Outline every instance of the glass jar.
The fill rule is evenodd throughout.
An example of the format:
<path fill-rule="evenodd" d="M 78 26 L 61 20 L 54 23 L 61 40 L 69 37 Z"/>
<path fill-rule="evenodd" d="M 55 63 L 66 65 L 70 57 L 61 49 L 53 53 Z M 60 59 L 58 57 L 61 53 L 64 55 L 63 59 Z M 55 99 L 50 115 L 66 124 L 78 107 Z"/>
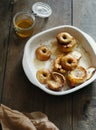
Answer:
<path fill-rule="evenodd" d="M 32 9 L 32 15 L 31 13 L 23 12 L 24 11 L 16 13 L 14 17 L 13 18 L 13 22 L 14 28 L 16 32 L 16 34 L 23 38 L 25 38 L 31 36 L 34 30 L 35 21 L 35 17 L 38 16 L 42 18 L 46 18 L 50 16 L 52 12 L 52 11 L 49 5 L 45 3 L 40 2 L 36 2 L 38 3 L 33 4 Z"/>

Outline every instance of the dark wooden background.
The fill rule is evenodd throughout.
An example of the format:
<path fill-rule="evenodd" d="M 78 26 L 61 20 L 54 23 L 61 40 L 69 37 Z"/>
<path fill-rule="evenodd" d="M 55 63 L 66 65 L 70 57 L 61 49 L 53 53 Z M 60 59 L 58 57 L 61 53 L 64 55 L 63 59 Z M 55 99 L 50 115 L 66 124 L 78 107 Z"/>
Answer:
<path fill-rule="evenodd" d="M 46 113 L 51 121 L 53 121 L 60 129 L 61 130 L 96 130 L 96 80 L 92 83 L 86 87 L 72 94 L 67 95 L 63 96 L 55 96 L 49 95 L 45 93 L 41 90 L 35 86 L 32 85 L 28 80 L 23 71 L 22 64 L 23 49 L 28 39 L 21 39 L 17 37 L 13 29 L 13 27 L 12 20 L 15 13 L 23 10 L 32 12 L 31 11 L 31 5 L 40 0 L 0 0 L 0 103 L 7 105 L 7 106 L 20 111 L 32 112 L 33 111 L 40 111 Z M 48 3 L 51 7 L 53 11 L 52 15 L 47 19 L 36 18 L 36 23 L 35 30 L 33 34 L 34 35 L 42 31 L 56 26 L 68 24 L 73 25 L 81 29 L 90 35 L 96 40 L 96 0 L 42 0 L 40 1 Z"/>

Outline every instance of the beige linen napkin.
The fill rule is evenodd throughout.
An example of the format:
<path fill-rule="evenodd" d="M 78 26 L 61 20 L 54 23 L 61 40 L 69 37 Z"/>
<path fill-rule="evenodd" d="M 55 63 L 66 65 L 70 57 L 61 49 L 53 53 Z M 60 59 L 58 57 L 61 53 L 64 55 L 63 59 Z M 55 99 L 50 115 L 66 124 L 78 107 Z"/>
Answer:
<path fill-rule="evenodd" d="M 47 114 L 46 116 L 44 113 L 40 112 L 24 113 L 14 110 L 13 110 L 10 108 L 6 106 L 1 104 L 0 109 L 0 121 L 2 128 L 2 130 L 59 130 L 55 125 L 55 124 L 48 120 Z"/>

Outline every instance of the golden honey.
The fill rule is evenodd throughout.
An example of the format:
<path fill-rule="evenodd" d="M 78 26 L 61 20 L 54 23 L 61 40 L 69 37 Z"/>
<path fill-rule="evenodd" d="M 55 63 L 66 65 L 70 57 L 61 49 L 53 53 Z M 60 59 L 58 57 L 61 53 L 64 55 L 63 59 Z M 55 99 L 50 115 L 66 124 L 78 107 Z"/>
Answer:
<path fill-rule="evenodd" d="M 30 27 L 31 25 L 32 27 L 33 22 L 27 19 L 22 20 L 18 21 L 16 25 L 21 28 L 25 28 L 25 29 Z"/>
<path fill-rule="evenodd" d="M 16 23 L 17 29 L 19 30 L 16 32 L 19 36 L 23 38 L 23 37 L 29 37 L 33 33 L 33 28 L 30 28 L 32 26 L 33 22 L 30 20 L 28 19 L 21 20 Z M 20 27 L 18 28 L 18 27 Z M 21 28 L 19 29 L 19 28 Z"/>
<path fill-rule="evenodd" d="M 13 21 L 14 27 L 17 35 L 18 35 L 23 38 L 24 38 L 28 37 L 32 35 L 35 22 L 35 17 L 28 13 L 23 12 L 19 12 L 21 13 L 18 13 L 14 16 Z"/>

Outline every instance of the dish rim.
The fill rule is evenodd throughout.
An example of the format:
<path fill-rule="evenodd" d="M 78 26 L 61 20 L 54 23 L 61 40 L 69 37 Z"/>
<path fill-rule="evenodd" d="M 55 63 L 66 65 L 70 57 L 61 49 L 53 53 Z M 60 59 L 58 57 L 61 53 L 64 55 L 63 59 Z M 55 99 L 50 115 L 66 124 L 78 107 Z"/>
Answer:
<path fill-rule="evenodd" d="M 57 30 L 61 28 L 68 28 L 75 29 L 77 31 L 85 38 L 92 48 L 92 49 L 96 56 L 96 51 L 95 53 L 96 48 L 96 44 L 94 44 L 95 42 L 93 38 L 89 35 L 78 28 L 70 25 L 62 25 L 60 26 L 54 27 L 47 30 L 41 32 L 31 37 L 27 42 L 25 46 L 24 51 L 23 57 L 22 64 L 25 74 L 31 83 L 33 84 L 45 92 L 52 95 L 57 95 L 57 96 L 69 94 L 74 92 L 82 88 L 83 88 L 94 81 L 96 78 L 96 76 L 93 76 L 96 75 L 96 74 L 93 75 L 92 78 L 85 82 L 71 89 L 70 89 L 63 91 L 54 91 L 49 89 L 45 87 L 42 87 L 38 85 L 38 87 L 35 83 L 35 81 L 33 82 L 30 80 L 29 75 L 27 71 L 27 67 L 29 67 L 29 65 L 26 60 L 27 60 L 27 52 L 28 54 L 27 50 L 30 45 L 31 43 L 32 45 L 32 40 L 36 39 L 35 38 L 40 36 L 41 34 L 41 36 L 46 33 L 52 31 Z M 92 42 L 89 42 L 90 41 Z"/>

